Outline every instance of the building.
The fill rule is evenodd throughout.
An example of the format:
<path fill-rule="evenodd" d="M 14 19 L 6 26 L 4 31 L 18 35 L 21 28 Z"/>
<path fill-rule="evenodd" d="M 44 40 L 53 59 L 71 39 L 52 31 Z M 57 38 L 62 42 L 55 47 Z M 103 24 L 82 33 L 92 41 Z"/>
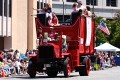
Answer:
<path fill-rule="evenodd" d="M 94 11 L 94 12 L 97 16 L 102 16 L 102 17 L 110 19 L 113 18 L 115 13 L 119 11 L 120 11 L 120 7 L 119 3 L 120 5 L 120 0 L 86 0 L 81 0 L 84 6 L 89 5 L 91 8 L 92 13 Z M 52 0 L 53 2 L 53 11 L 55 11 L 58 15 L 62 13 L 63 13 L 63 2 L 61 1 L 64 1 L 64 15 L 70 15 L 70 14 L 72 10 L 71 11 L 72 5 L 74 2 L 77 2 L 77 0 Z M 93 1 L 94 1 L 94 10 L 93 9 Z"/>
<path fill-rule="evenodd" d="M 35 22 L 34 20 L 35 16 L 31 16 L 32 14 L 36 14 L 37 12 L 38 11 L 34 11 L 33 8 L 40 8 L 44 7 L 44 4 L 42 3 L 48 3 L 52 4 L 53 11 L 58 15 L 62 15 L 64 13 L 65 16 L 70 15 L 72 10 L 72 6 L 73 2 L 75 2 L 78 0 L 4 0 L 0 0 L 0 50 L 6 49 L 10 49 L 11 48 L 15 50 L 16 49 L 20 50 L 21 52 L 25 52 L 27 48 L 28 49 L 36 49 L 36 35 Z M 117 11 L 119 11 L 120 7 L 120 0 L 94 0 L 94 13 L 99 16 L 103 16 L 105 18 L 112 18 Z M 93 0 L 81 0 L 85 6 L 88 5 L 90 5 L 91 8 L 93 8 Z M 64 1 L 64 7 L 63 5 L 63 1 Z M 64 10 L 63 11 L 63 6 L 64 8 Z"/>
<path fill-rule="evenodd" d="M 36 35 L 35 22 L 34 17 L 36 16 L 31 16 L 32 14 L 36 14 L 36 11 L 33 10 L 33 8 L 37 8 L 37 4 L 39 0 L 0 0 L 0 50 L 9 49 L 11 48 L 15 50 L 17 49 L 22 52 L 22 53 L 26 51 L 26 49 L 36 49 Z M 51 0 L 46 1 L 50 3 L 51 3 Z"/>

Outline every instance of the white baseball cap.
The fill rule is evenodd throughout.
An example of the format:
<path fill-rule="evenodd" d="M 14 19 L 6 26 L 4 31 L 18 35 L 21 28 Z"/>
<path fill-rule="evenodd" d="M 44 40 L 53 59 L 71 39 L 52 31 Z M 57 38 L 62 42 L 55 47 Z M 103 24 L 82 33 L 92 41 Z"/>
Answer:
<path fill-rule="evenodd" d="M 77 3 L 81 3 L 82 5 L 82 1 L 81 0 L 77 0 Z"/>

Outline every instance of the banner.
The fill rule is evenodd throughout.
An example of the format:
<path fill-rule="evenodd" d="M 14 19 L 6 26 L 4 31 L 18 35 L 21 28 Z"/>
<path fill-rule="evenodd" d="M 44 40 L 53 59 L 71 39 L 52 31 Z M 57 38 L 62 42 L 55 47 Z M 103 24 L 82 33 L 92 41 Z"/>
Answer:
<path fill-rule="evenodd" d="M 85 21 L 86 22 L 84 17 L 81 17 L 80 24 L 81 24 L 80 27 L 80 53 L 85 53 L 85 44 L 84 46 L 85 42 L 85 23 L 86 25 Z"/>
<path fill-rule="evenodd" d="M 92 27 L 91 23 L 93 23 L 91 21 L 91 17 L 86 17 L 86 41 L 85 46 L 90 46 L 91 38 L 92 28 L 90 27 Z"/>

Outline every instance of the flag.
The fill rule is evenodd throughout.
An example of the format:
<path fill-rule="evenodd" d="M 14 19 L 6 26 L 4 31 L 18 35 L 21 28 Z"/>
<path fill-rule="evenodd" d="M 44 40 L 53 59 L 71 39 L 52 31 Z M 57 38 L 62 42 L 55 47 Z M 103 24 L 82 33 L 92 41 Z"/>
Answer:
<path fill-rule="evenodd" d="M 103 21 L 99 23 L 101 24 L 99 25 L 98 25 L 97 29 L 99 29 L 108 35 L 110 35 L 110 33 L 105 23 Z"/>

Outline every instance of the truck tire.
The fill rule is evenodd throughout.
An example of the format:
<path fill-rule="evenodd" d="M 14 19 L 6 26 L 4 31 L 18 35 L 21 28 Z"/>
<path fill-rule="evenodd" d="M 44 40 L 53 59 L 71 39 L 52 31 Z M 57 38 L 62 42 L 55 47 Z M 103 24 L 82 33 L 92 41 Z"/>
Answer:
<path fill-rule="evenodd" d="M 69 77 L 70 75 L 70 65 L 68 64 L 69 60 L 69 57 L 67 57 L 64 62 L 63 65 L 63 67 L 64 77 Z"/>
<path fill-rule="evenodd" d="M 28 67 L 28 73 L 30 77 L 31 78 L 35 78 L 36 74 L 36 70 L 34 65 L 31 60 L 30 62 L 29 60 Z"/>
<path fill-rule="evenodd" d="M 84 63 L 82 64 L 86 66 L 82 66 L 80 70 L 79 71 L 80 76 L 88 76 L 90 71 L 90 59 L 87 57 L 84 58 L 82 63 Z"/>
<path fill-rule="evenodd" d="M 50 77 L 56 77 L 58 73 L 58 70 L 57 70 L 53 68 L 47 68 L 47 75 Z"/>

